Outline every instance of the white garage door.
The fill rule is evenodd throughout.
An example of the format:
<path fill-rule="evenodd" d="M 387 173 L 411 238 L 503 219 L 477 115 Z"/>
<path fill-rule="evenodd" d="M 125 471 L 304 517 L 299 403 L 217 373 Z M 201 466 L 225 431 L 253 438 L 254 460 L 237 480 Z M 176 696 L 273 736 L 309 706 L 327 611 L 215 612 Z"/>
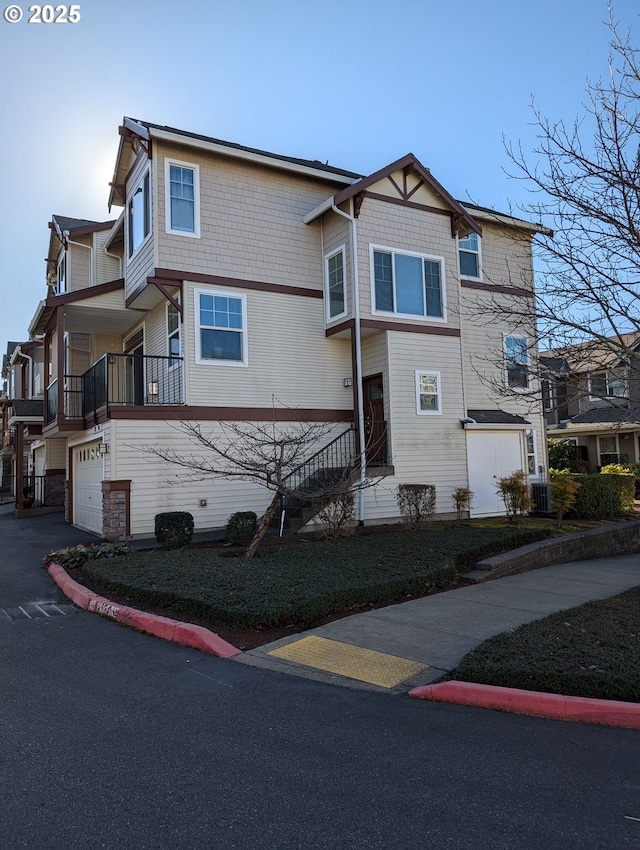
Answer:
<path fill-rule="evenodd" d="M 522 432 L 500 431 L 473 431 L 466 431 L 469 480 L 469 487 L 474 494 L 471 512 L 471 517 L 502 515 L 506 513 L 504 502 L 497 492 L 496 487 L 498 479 L 509 475 L 518 470 L 524 469 L 523 442 Z"/>
<path fill-rule="evenodd" d="M 102 519 L 102 482 L 104 475 L 104 461 L 99 452 L 100 441 L 86 444 L 73 449 L 73 485 L 74 525 L 101 536 L 103 524 Z"/>

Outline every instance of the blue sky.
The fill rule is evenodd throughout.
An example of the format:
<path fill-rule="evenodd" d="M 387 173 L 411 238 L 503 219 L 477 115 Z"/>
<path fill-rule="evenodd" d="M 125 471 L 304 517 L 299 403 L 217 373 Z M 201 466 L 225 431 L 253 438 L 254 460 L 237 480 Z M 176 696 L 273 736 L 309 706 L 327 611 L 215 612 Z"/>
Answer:
<path fill-rule="evenodd" d="M 322 4 L 299 0 L 186 0 L 172 3 L 143 0 L 79 0 L 81 20 L 74 24 L 27 23 L 29 5 L 19 2 L 25 17 L 14 25 L 0 18 L 0 164 L 2 296 L 0 302 L 0 347 L 5 352 L 7 340 L 24 340 L 38 301 L 46 296 L 44 259 L 49 241 L 47 224 L 53 213 L 97 220 L 108 220 L 107 198 L 118 142 L 118 126 L 124 114 L 283 154 L 322 161 L 367 175 L 411 150 L 455 197 L 506 210 L 527 199 L 523 184 L 507 178 L 503 136 L 531 151 L 535 144 L 530 107 L 531 99 L 552 119 L 573 120 L 585 99 L 585 80 L 605 76 L 609 51 L 606 0 L 539 0 L 534 4 L 503 0 L 445 2 L 441 0 L 326 0 Z M 638 0 L 615 0 L 614 17 L 638 39 Z"/>

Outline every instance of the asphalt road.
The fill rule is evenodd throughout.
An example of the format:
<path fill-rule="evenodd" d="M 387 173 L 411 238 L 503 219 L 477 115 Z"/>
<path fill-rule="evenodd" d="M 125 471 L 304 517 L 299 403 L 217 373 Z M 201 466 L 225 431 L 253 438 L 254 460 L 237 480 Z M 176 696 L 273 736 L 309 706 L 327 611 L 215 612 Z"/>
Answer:
<path fill-rule="evenodd" d="M 2 741 L 0 846 L 4 848 L 213 848 L 217 849 L 290 848 L 466 848 L 618 850 L 640 845 L 640 736 L 635 732 L 517 716 L 338 687 L 222 660 L 136 633 L 91 614 L 76 611 L 65 616 L 0 618 Z M 0 607 L 60 596 L 33 556 L 43 541 L 23 529 L 24 539 L 1 537 Z M 0 535 L 9 528 L 1 516 Z"/>

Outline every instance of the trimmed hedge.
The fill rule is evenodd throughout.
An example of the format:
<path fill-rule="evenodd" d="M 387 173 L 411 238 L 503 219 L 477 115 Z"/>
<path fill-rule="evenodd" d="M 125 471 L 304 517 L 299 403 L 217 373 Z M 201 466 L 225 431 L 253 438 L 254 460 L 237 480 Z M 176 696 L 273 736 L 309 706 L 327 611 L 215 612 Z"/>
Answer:
<path fill-rule="evenodd" d="M 450 528 L 425 531 L 388 533 L 329 541 L 265 547 L 256 558 L 229 557 L 215 549 L 184 550 L 168 554 L 162 551 L 134 553 L 126 558 L 109 561 L 108 569 L 102 569 L 99 561 L 83 565 L 82 571 L 105 592 L 111 591 L 127 597 L 131 602 L 158 608 L 172 608 L 176 611 L 230 626 L 255 628 L 306 623 L 332 614 L 371 604 L 391 603 L 426 594 L 433 590 L 447 587 L 456 581 L 461 567 L 470 565 L 483 557 L 549 536 L 549 530 L 517 531 L 506 528 Z"/>
<path fill-rule="evenodd" d="M 569 695 L 640 702 L 640 586 L 615 597 L 590 602 L 576 608 L 560 612 L 489 639 L 467 655 L 455 671 L 454 678 L 463 681 Z"/>
<path fill-rule="evenodd" d="M 160 545 L 170 549 L 180 548 L 186 546 L 192 539 L 194 527 L 194 521 L 193 516 L 190 512 L 177 511 L 172 512 L 166 512 L 155 515 L 155 536 L 157 541 Z"/>
<path fill-rule="evenodd" d="M 577 493 L 574 507 L 570 515 L 585 519 L 607 519 L 633 511 L 634 506 L 635 478 L 631 475 L 600 474 L 596 475 L 576 475 L 571 476 L 582 485 Z"/>

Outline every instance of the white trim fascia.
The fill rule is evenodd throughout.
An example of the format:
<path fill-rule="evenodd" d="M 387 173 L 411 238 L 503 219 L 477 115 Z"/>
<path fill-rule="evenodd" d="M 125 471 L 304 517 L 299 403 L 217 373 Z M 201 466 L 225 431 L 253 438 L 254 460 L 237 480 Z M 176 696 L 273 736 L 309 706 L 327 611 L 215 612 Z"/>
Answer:
<path fill-rule="evenodd" d="M 230 147 L 220 144 L 152 128 L 150 128 L 150 134 L 152 138 L 169 142 L 177 145 L 191 147 L 232 158 L 240 159 L 273 168 L 322 179 L 331 182 L 343 184 L 349 186 L 361 178 L 352 178 L 332 172 L 328 172 L 321 169 L 274 158 L 267 155 Z"/>
<path fill-rule="evenodd" d="M 540 223 L 535 223 L 524 220 L 501 213 L 483 210 L 480 210 L 472 206 L 467 206 L 462 202 L 463 208 L 474 218 L 479 220 L 501 224 L 520 229 L 534 233 L 539 233 L 549 236 L 553 236 L 553 231 Z"/>
<path fill-rule="evenodd" d="M 123 120 L 123 125 L 124 127 L 145 140 L 149 140 L 150 136 L 149 131 L 145 126 L 130 118 L 126 117 Z"/>
<path fill-rule="evenodd" d="M 602 431 L 619 433 L 624 432 L 632 433 L 637 431 L 640 432 L 640 423 L 626 422 L 628 423 L 576 423 L 567 428 L 562 429 L 556 428 L 546 428 L 547 435 L 556 438 L 564 439 L 569 439 L 575 432 L 580 435 L 587 436 L 592 432 L 596 434 Z"/>
<path fill-rule="evenodd" d="M 308 213 L 303 218 L 303 223 L 308 224 L 332 208 L 334 200 L 334 196 L 330 197 Z"/>
<path fill-rule="evenodd" d="M 46 303 L 43 299 L 39 303 L 33 318 L 28 328 L 28 333 L 30 338 L 34 336 L 35 332 L 35 327 L 38 323 L 43 313 L 46 308 Z"/>
<path fill-rule="evenodd" d="M 177 159 L 165 156 L 164 161 L 165 185 L 165 231 L 167 234 L 199 239 L 201 237 L 200 214 L 200 180 L 199 176 L 200 170 L 198 164 Z M 192 232 L 171 228 L 171 203 L 170 170 L 171 165 L 175 165 L 187 169 L 192 170 L 194 175 L 194 231 Z"/>
<path fill-rule="evenodd" d="M 23 424 L 42 424 L 44 416 L 15 417 L 15 416 L 10 417 L 8 421 L 8 428 L 14 425 Z"/>

